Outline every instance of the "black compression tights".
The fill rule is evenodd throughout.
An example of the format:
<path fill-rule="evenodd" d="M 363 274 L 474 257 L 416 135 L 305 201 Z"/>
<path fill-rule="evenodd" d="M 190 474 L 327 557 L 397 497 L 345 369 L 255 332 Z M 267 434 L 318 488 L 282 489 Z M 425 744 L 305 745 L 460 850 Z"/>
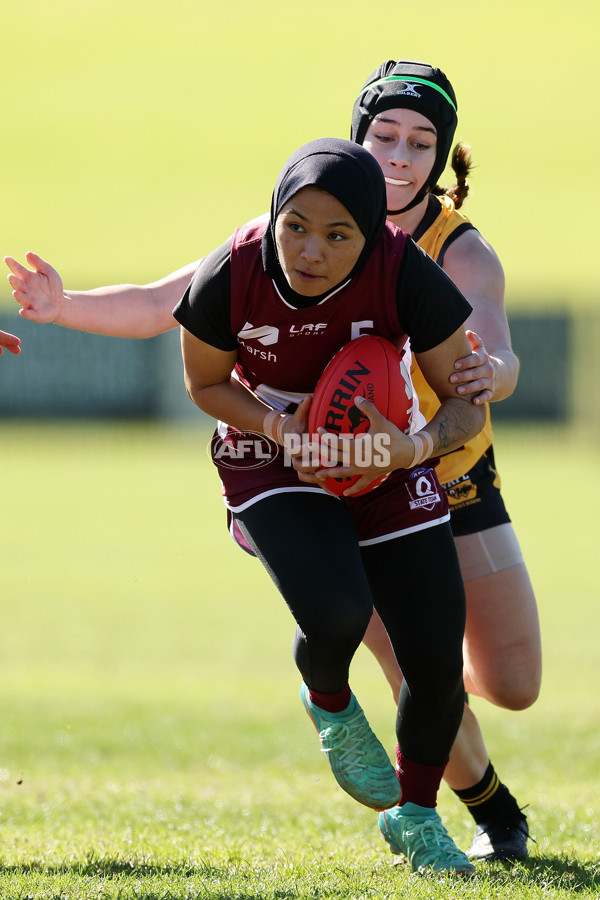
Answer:
<path fill-rule="evenodd" d="M 374 604 L 386 626 L 404 676 L 397 718 L 397 738 L 406 758 L 428 765 L 439 765 L 447 759 L 462 716 L 464 695 L 462 680 L 462 636 L 464 629 L 464 592 L 450 528 L 448 523 L 361 549 L 350 512 L 343 502 L 318 492 L 288 492 L 267 497 L 235 515 L 240 526 L 286 602 L 297 623 L 294 656 L 304 681 L 315 690 L 334 693 L 342 689 L 348 680 L 350 662 L 364 635 Z"/>

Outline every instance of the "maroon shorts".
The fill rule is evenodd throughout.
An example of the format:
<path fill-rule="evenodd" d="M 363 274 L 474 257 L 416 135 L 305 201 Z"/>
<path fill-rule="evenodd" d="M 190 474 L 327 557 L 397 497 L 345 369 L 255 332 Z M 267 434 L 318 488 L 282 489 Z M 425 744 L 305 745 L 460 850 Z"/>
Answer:
<path fill-rule="evenodd" d="M 434 468 L 425 465 L 409 470 L 395 470 L 378 488 L 357 498 L 331 498 L 332 502 L 342 502 L 348 506 L 355 522 L 360 544 L 366 546 L 434 526 L 450 519 L 446 494 L 439 484 Z M 268 440 L 265 436 L 242 431 L 220 424 L 213 437 L 211 448 L 213 461 L 217 468 L 221 479 L 224 501 L 230 515 L 230 521 L 235 519 L 235 513 L 273 494 L 290 491 L 298 491 L 323 493 L 322 488 L 301 482 L 281 447 Z"/>

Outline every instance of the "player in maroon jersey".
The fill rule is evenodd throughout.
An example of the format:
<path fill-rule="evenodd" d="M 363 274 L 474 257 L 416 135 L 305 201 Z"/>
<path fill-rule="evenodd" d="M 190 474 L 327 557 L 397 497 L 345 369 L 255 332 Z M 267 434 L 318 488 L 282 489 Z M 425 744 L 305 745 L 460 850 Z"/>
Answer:
<path fill-rule="evenodd" d="M 463 713 L 462 636 L 464 625 L 464 593 L 449 523 L 447 503 L 429 459 L 461 444 L 483 427 L 484 411 L 457 393 L 449 380 L 456 359 L 470 352 L 463 325 L 471 307 L 445 274 L 404 234 L 386 222 L 385 182 L 375 158 L 353 142 L 322 138 L 299 149 L 286 163 L 274 190 L 270 216 L 250 222 L 204 259 L 173 315 L 181 324 L 186 387 L 195 404 L 220 421 L 213 447 L 227 508 L 281 593 L 297 623 L 294 656 L 303 679 L 301 695 L 340 786 L 362 803 L 382 810 L 379 827 L 394 852 L 405 852 L 414 868 L 469 872 L 474 868 L 448 835 L 435 809 L 438 787 Z M 387 481 L 368 495 L 351 496 L 383 471 L 346 461 L 337 474 L 364 476 L 338 500 L 319 486 L 329 473 L 298 453 L 285 456 L 286 439 L 306 434 L 309 397 L 324 366 L 343 343 L 363 333 L 379 334 L 400 346 L 410 336 L 414 352 L 441 405 L 436 417 L 415 435 L 405 436 L 364 399 L 360 409 L 371 421 L 370 433 L 386 436 L 390 450 Z M 384 622 L 405 676 L 397 712 L 398 783 L 386 753 L 370 728 L 348 682 L 350 664 L 371 616 L 373 603 Z M 279 451 L 264 465 L 257 435 L 278 444 Z M 222 457 L 222 443 L 242 450 Z"/>
<path fill-rule="evenodd" d="M 35 254 L 27 254 L 27 260 L 33 271 L 27 269 L 13 260 L 13 286 L 24 302 L 26 316 L 41 321 L 56 321 L 69 327 L 128 336 L 146 336 L 173 327 L 171 311 L 196 268 L 196 262 L 153 284 L 144 286 L 124 285 L 100 289 L 96 292 L 64 292 L 56 272 Z M 496 819 L 500 816 L 499 829 L 501 840 L 476 852 L 487 857 L 526 854 L 523 819 L 509 793 L 499 781 L 491 765 L 472 713 L 467 709 L 465 713 L 467 728 L 458 748 L 466 761 L 454 764 L 452 786 L 469 789 L 460 792 L 478 822 L 489 822 L 496 829 Z M 441 173 L 451 144 L 454 126 L 441 116 L 444 106 L 443 94 L 437 90 L 438 107 L 434 107 L 425 89 L 420 98 L 416 90 L 409 99 L 406 88 L 395 100 L 396 109 L 409 109 L 433 116 L 439 145 L 436 155 L 435 177 Z M 389 188 L 393 196 L 409 191 L 421 191 L 419 205 L 393 219 L 406 231 L 423 230 L 433 202 L 438 199 L 430 195 L 423 200 L 422 184 L 414 182 L 415 166 L 410 167 L 410 183 Z M 463 270 L 472 272 L 473 278 L 485 275 L 481 261 L 469 257 L 470 238 L 478 234 L 473 228 L 469 234 L 463 233 L 453 243 L 441 264 L 456 279 L 454 259 L 459 259 Z M 511 690 L 508 678 L 502 675 L 509 671 L 513 692 L 518 689 L 515 674 L 523 668 L 509 664 L 502 652 L 478 653 L 478 671 L 484 661 L 487 670 L 493 660 L 498 670 L 497 686 L 489 690 Z M 489 379 L 485 348 L 481 347 L 476 356 L 482 360 L 480 368 L 464 370 L 462 376 L 476 379 L 477 386 L 484 388 L 498 400 L 498 377 Z M 438 87 L 454 96 L 445 78 L 436 76 L 437 71 L 418 63 L 405 63 L 405 68 L 397 69 L 409 83 L 411 76 L 439 80 Z M 487 578 L 472 578 L 468 584 L 471 595 L 482 581 L 482 592 L 492 596 L 488 581 L 502 582 L 508 574 L 524 569 L 522 565 L 496 572 Z M 490 642 L 482 629 L 472 625 L 473 640 L 479 640 L 483 651 Z M 522 589 L 513 588 L 510 597 L 525 596 L 527 576 L 525 570 Z M 381 108 L 392 109 L 394 105 L 389 94 L 383 91 Z M 519 695 L 505 700 L 490 698 L 494 702 L 517 706 Z M 486 336 L 486 347 L 495 353 L 487 327 L 481 331 Z M 393 144 L 392 125 L 386 125 L 385 141 Z M 495 603 L 505 620 L 516 621 L 515 615 L 508 617 L 503 614 L 504 604 Z M 390 679 L 397 691 L 398 669 L 396 665 Z M 382 78 L 393 73 L 391 63 L 378 74 Z M 512 802 L 509 826 L 504 825 L 508 802 Z M 426 173 L 428 187 L 434 188 L 433 171 Z M 259 343 L 255 352 L 269 354 L 268 346 Z M 462 277 L 457 282 L 466 293 L 469 283 Z M 537 658 L 532 648 L 526 655 L 528 664 Z M 482 308 L 484 298 L 476 296 L 472 302 Z M 388 204 L 393 208 L 405 205 L 403 201 Z M 464 543 L 472 537 L 466 534 L 458 539 Z M 477 787 L 482 771 L 486 780 Z M 507 831 L 512 845 L 507 851 Z M 495 627 L 495 635 L 501 635 L 501 628 Z M 493 611 L 494 603 L 489 603 L 485 607 Z M 376 132 L 370 143 L 381 137 Z M 491 535 L 495 530 L 488 528 L 485 535 Z M 498 809 L 501 794 L 504 807 Z M 473 738 L 478 754 L 473 754 Z M 486 808 L 495 807 L 489 814 Z M 474 506 L 465 512 L 473 512 Z M 479 837 L 487 838 L 486 832 Z"/>

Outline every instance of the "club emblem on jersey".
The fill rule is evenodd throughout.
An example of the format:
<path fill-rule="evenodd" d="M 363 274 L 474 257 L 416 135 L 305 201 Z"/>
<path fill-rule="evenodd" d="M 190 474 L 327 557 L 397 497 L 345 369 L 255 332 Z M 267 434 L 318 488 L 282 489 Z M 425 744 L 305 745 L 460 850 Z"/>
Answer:
<path fill-rule="evenodd" d="M 450 505 L 454 506 L 458 504 L 470 504 L 476 502 L 477 494 L 477 486 L 473 484 L 472 480 L 467 474 L 444 486 Z"/>
<path fill-rule="evenodd" d="M 440 495 L 431 477 L 431 470 L 426 468 L 415 469 L 406 485 L 410 497 L 410 501 L 409 505 L 411 510 L 421 509 L 423 508 L 429 511 L 433 510 L 436 505 L 440 503 Z"/>

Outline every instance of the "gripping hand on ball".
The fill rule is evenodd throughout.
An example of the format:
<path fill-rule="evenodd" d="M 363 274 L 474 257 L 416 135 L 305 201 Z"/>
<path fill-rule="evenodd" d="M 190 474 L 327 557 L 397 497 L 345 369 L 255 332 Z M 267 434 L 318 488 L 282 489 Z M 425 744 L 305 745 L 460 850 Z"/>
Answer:
<path fill-rule="evenodd" d="M 331 466 L 335 465 L 335 479 L 359 476 L 358 480 L 343 492 L 343 496 L 352 496 L 362 491 L 375 481 L 382 482 L 394 469 L 407 467 L 414 454 L 414 446 L 409 437 L 382 415 L 373 403 L 363 397 L 356 397 L 355 404 L 370 423 L 368 430 L 353 437 L 335 441 L 335 436 L 322 431 L 321 439 L 328 447 L 328 467 L 323 468 L 316 473 L 317 480 L 324 488 L 326 480 L 332 476 Z"/>

